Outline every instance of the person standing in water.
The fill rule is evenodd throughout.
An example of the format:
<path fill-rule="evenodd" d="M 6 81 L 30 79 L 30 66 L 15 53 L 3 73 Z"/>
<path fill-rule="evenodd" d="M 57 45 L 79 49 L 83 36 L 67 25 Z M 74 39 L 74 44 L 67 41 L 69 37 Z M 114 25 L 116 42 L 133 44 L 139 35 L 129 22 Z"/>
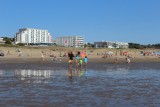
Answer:
<path fill-rule="evenodd" d="M 69 78 L 72 78 L 72 67 L 74 54 L 72 52 L 68 52 L 68 56 L 69 60 L 68 63 L 69 61 L 69 73 L 68 74 Z"/>
<path fill-rule="evenodd" d="M 79 62 L 78 63 L 79 57 L 79 55 L 77 53 L 75 58 L 76 64 L 76 68 L 78 68 Z"/>
<path fill-rule="evenodd" d="M 82 69 L 83 60 L 84 59 L 80 58 L 79 63 L 80 69 Z"/>
<path fill-rule="evenodd" d="M 84 65 L 87 66 L 88 60 L 87 56 L 85 56 L 84 61 Z"/>

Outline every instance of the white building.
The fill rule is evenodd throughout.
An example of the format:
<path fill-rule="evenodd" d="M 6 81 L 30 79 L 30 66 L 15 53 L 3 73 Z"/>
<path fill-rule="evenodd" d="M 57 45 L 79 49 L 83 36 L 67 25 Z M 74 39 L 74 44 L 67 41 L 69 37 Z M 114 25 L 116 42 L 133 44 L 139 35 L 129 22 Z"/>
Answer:
<path fill-rule="evenodd" d="M 94 42 L 94 47 L 97 48 L 128 48 L 129 46 L 129 44 L 124 42 L 113 42 L 107 41 L 105 42 Z"/>
<path fill-rule="evenodd" d="M 116 46 L 116 48 L 128 48 L 129 46 L 129 44 L 124 42 L 115 42 Z"/>
<path fill-rule="evenodd" d="M 60 37 L 56 38 L 56 44 L 60 46 L 71 47 L 84 47 L 84 37 L 80 36 L 67 36 L 65 37 Z"/>
<path fill-rule="evenodd" d="M 20 32 L 16 33 L 15 40 L 16 45 L 17 43 L 32 44 L 41 44 L 52 43 L 52 37 L 48 31 L 48 30 L 35 29 L 31 28 L 22 28 L 24 29 L 19 29 L 19 31 Z"/>

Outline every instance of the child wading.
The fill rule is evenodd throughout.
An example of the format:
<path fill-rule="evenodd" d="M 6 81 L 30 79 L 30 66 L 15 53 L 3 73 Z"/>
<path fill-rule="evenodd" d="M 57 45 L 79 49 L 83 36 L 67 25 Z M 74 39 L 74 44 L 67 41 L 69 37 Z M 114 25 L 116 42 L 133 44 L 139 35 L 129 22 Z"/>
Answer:
<path fill-rule="evenodd" d="M 80 64 L 80 60 L 79 62 L 80 58 L 80 53 L 79 51 L 76 55 L 76 59 L 75 57 L 76 63 L 76 68 L 77 70 Z"/>
<path fill-rule="evenodd" d="M 88 59 L 87 56 L 85 56 L 84 61 L 85 66 L 87 66 Z"/>

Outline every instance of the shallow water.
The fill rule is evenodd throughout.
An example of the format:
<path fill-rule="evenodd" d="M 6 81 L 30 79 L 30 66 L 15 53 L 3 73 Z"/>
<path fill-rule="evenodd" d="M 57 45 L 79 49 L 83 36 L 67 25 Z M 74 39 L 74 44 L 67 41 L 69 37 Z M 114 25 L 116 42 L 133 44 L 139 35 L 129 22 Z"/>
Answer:
<path fill-rule="evenodd" d="M 104 70 L 85 70 L 77 71 L 73 68 L 73 75 L 72 79 L 68 78 L 68 70 L 24 70 L 20 69 L 14 70 L 0 70 L 0 105 L 3 107 L 43 107 L 41 106 L 50 107 L 78 107 L 76 106 L 83 107 L 142 107 L 160 107 L 160 71 L 156 69 L 133 70 L 126 67 L 116 67 L 116 69 L 111 67 Z"/>

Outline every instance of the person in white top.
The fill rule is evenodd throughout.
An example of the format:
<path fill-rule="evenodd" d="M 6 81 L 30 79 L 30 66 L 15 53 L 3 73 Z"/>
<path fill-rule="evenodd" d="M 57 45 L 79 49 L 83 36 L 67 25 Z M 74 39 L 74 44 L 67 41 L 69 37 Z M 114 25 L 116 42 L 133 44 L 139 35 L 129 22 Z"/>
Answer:
<path fill-rule="evenodd" d="M 130 63 L 130 59 L 128 58 L 126 58 L 126 62 L 129 63 Z"/>

